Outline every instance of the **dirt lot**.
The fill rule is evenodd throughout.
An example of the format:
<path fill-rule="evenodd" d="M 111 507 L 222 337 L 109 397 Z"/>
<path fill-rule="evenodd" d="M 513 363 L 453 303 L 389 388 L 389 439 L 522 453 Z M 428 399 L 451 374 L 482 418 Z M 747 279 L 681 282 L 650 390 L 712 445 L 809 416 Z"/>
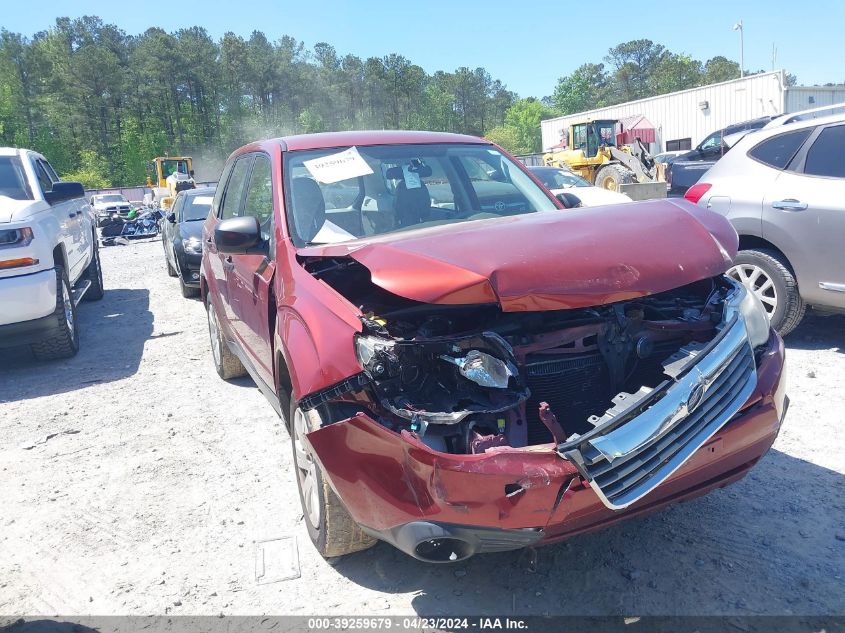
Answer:
<path fill-rule="evenodd" d="M 845 317 L 811 317 L 787 340 L 791 408 L 776 446 L 743 482 L 667 511 L 539 550 L 535 570 L 524 552 L 482 555 L 454 567 L 422 564 L 384 544 L 331 565 L 315 554 L 305 531 L 291 465 L 289 438 L 267 402 L 248 379 L 227 385 L 212 370 L 204 310 L 199 301 L 181 299 L 176 281 L 166 276 L 159 242 L 148 242 L 102 250 L 107 290 L 104 300 L 81 306 L 82 350 L 69 362 L 35 364 L 25 350 L 0 359 L 0 613 L 11 614 L 428 614 L 845 614 L 845 389 Z M 286 536 L 298 542 L 300 577 L 263 585 L 256 580 L 256 542 Z M 287 560 L 270 552 L 265 564 L 278 569 Z"/>

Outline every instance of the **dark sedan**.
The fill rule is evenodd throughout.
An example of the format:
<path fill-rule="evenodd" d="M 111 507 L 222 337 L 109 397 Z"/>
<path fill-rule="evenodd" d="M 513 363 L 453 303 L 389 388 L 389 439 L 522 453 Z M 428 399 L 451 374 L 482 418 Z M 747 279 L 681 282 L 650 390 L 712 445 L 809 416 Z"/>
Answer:
<path fill-rule="evenodd" d="M 170 276 L 179 278 L 181 290 L 184 297 L 193 297 L 199 294 L 199 273 L 201 265 L 202 247 L 201 237 L 203 222 L 207 217 L 215 191 L 215 187 L 203 187 L 180 192 L 174 201 L 171 212 L 167 217 L 162 232 L 162 237 L 167 271 Z"/>

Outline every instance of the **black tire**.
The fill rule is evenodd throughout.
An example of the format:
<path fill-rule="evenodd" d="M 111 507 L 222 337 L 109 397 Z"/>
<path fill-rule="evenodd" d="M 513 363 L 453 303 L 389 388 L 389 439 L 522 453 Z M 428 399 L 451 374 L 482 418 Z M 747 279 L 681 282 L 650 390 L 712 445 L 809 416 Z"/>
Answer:
<path fill-rule="evenodd" d="M 595 186 L 614 191 L 619 191 L 619 186 L 623 184 L 628 184 L 636 182 L 636 178 L 633 172 L 623 166 L 616 164 L 610 164 L 601 168 L 596 175 Z"/>
<path fill-rule="evenodd" d="M 316 459 L 312 457 L 306 443 L 301 441 L 301 434 L 297 430 L 298 422 L 307 426 L 310 431 L 317 427 L 311 421 L 311 416 L 316 415 L 316 411 L 305 414 L 293 402 L 289 411 L 290 431 L 294 469 L 305 523 L 310 539 L 319 553 L 326 558 L 334 558 L 370 548 L 376 544 L 377 540 L 364 532 L 352 518 L 341 501 L 328 484 Z M 303 471 L 309 471 L 313 480 L 308 490 L 304 490 Z M 311 502 L 306 503 L 305 494 L 311 495 Z M 313 519 L 310 509 L 317 517 Z M 303 455 L 307 463 L 302 463 Z"/>
<path fill-rule="evenodd" d="M 750 249 L 740 251 L 734 261 L 734 267 L 729 270 L 729 276 L 741 281 L 742 274 L 738 269 L 742 267 L 757 267 L 771 280 L 773 293 L 767 293 L 765 297 L 773 297 L 775 304 L 769 314 L 771 325 L 782 336 L 789 334 L 802 320 L 806 310 L 806 305 L 800 296 L 796 279 L 784 257 L 777 251 L 766 249 Z M 772 305 L 770 300 L 763 300 L 768 312 Z M 755 286 L 759 289 L 763 287 L 765 282 L 758 281 Z"/>
<path fill-rule="evenodd" d="M 55 327 L 52 335 L 36 343 L 32 343 L 30 347 L 33 354 L 38 360 L 53 360 L 73 357 L 79 351 L 79 332 L 75 306 L 72 299 L 71 288 L 67 275 L 63 267 L 57 265 L 55 269 L 57 289 L 56 307 L 51 317 L 55 319 Z M 68 325 L 68 316 L 71 322 Z M 69 312 L 66 314 L 66 306 Z"/>
<path fill-rule="evenodd" d="M 101 262 L 99 254 L 99 244 L 95 238 L 93 248 L 93 258 L 86 269 L 83 274 L 83 279 L 90 281 L 90 286 L 83 297 L 84 301 L 97 301 L 102 299 L 104 295 L 104 286 Z"/>
<path fill-rule="evenodd" d="M 215 310 L 210 300 L 206 304 L 207 315 L 212 349 L 212 356 L 216 371 L 222 379 L 228 380 L 246 375 L 247 372 L 240 360 L 230 349 L 223 335 L 217 318 Z"/>
<path fill-rule="evenodd" d="M 166 252 L 167 246 L 164 246 L 165 252 L 165 259 L 167 271 L 168 276 L 173 277 L 177 277 L 178 273 L 171 263 Z"/>
<path fill-rule="evenodd" d="M 191 286 L 188 286 L 180 276 L 179 279 L 181 293 L 184 298 L 193 298 L 199 295 L 199 288 Z"/>

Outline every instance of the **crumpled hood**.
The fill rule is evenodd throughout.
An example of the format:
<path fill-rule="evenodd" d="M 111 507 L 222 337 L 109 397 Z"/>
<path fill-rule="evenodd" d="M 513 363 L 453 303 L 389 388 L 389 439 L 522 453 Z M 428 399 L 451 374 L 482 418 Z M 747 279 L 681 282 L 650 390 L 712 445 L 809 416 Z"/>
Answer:
<path fill-rule="evenodd" d="M 35 200 L 19 200 L 11 198 L 7 196 L 0 195 L 0 224 L 23 220 L 37 212 L 48 206 L 46 202 Z"/>
<path fill-rule="evenodd" d="M 398 232 L 346 243 L 303 248 L 297 253 L 303 257 L 350 257 L 370 270 L 373 283 L 397 295 L 424 303 L 445 304 L 499 303 L 504 311 L 528 311 L 578 308 L 610 303 L 665 291 L 726 271 L 736 253 L 739 238 L 726 218 L 682 200 L 659 200 L 604 207 L 599 210 L 579 209 L 537 213 Z"/>

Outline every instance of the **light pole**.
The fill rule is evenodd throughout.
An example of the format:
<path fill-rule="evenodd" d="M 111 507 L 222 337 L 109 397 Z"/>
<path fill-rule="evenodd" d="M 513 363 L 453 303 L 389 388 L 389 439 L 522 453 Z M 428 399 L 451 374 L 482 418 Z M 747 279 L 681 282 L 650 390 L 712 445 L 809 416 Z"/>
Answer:
<path fill-rule="evenodd" d="M 737 30 L 740 32 L 741 48 L 740 75 L 740 79 L 744 77 L 744 38 L 743 23 L 741 19 L 740 21 L 733 26 L 733 30 Z"/>

